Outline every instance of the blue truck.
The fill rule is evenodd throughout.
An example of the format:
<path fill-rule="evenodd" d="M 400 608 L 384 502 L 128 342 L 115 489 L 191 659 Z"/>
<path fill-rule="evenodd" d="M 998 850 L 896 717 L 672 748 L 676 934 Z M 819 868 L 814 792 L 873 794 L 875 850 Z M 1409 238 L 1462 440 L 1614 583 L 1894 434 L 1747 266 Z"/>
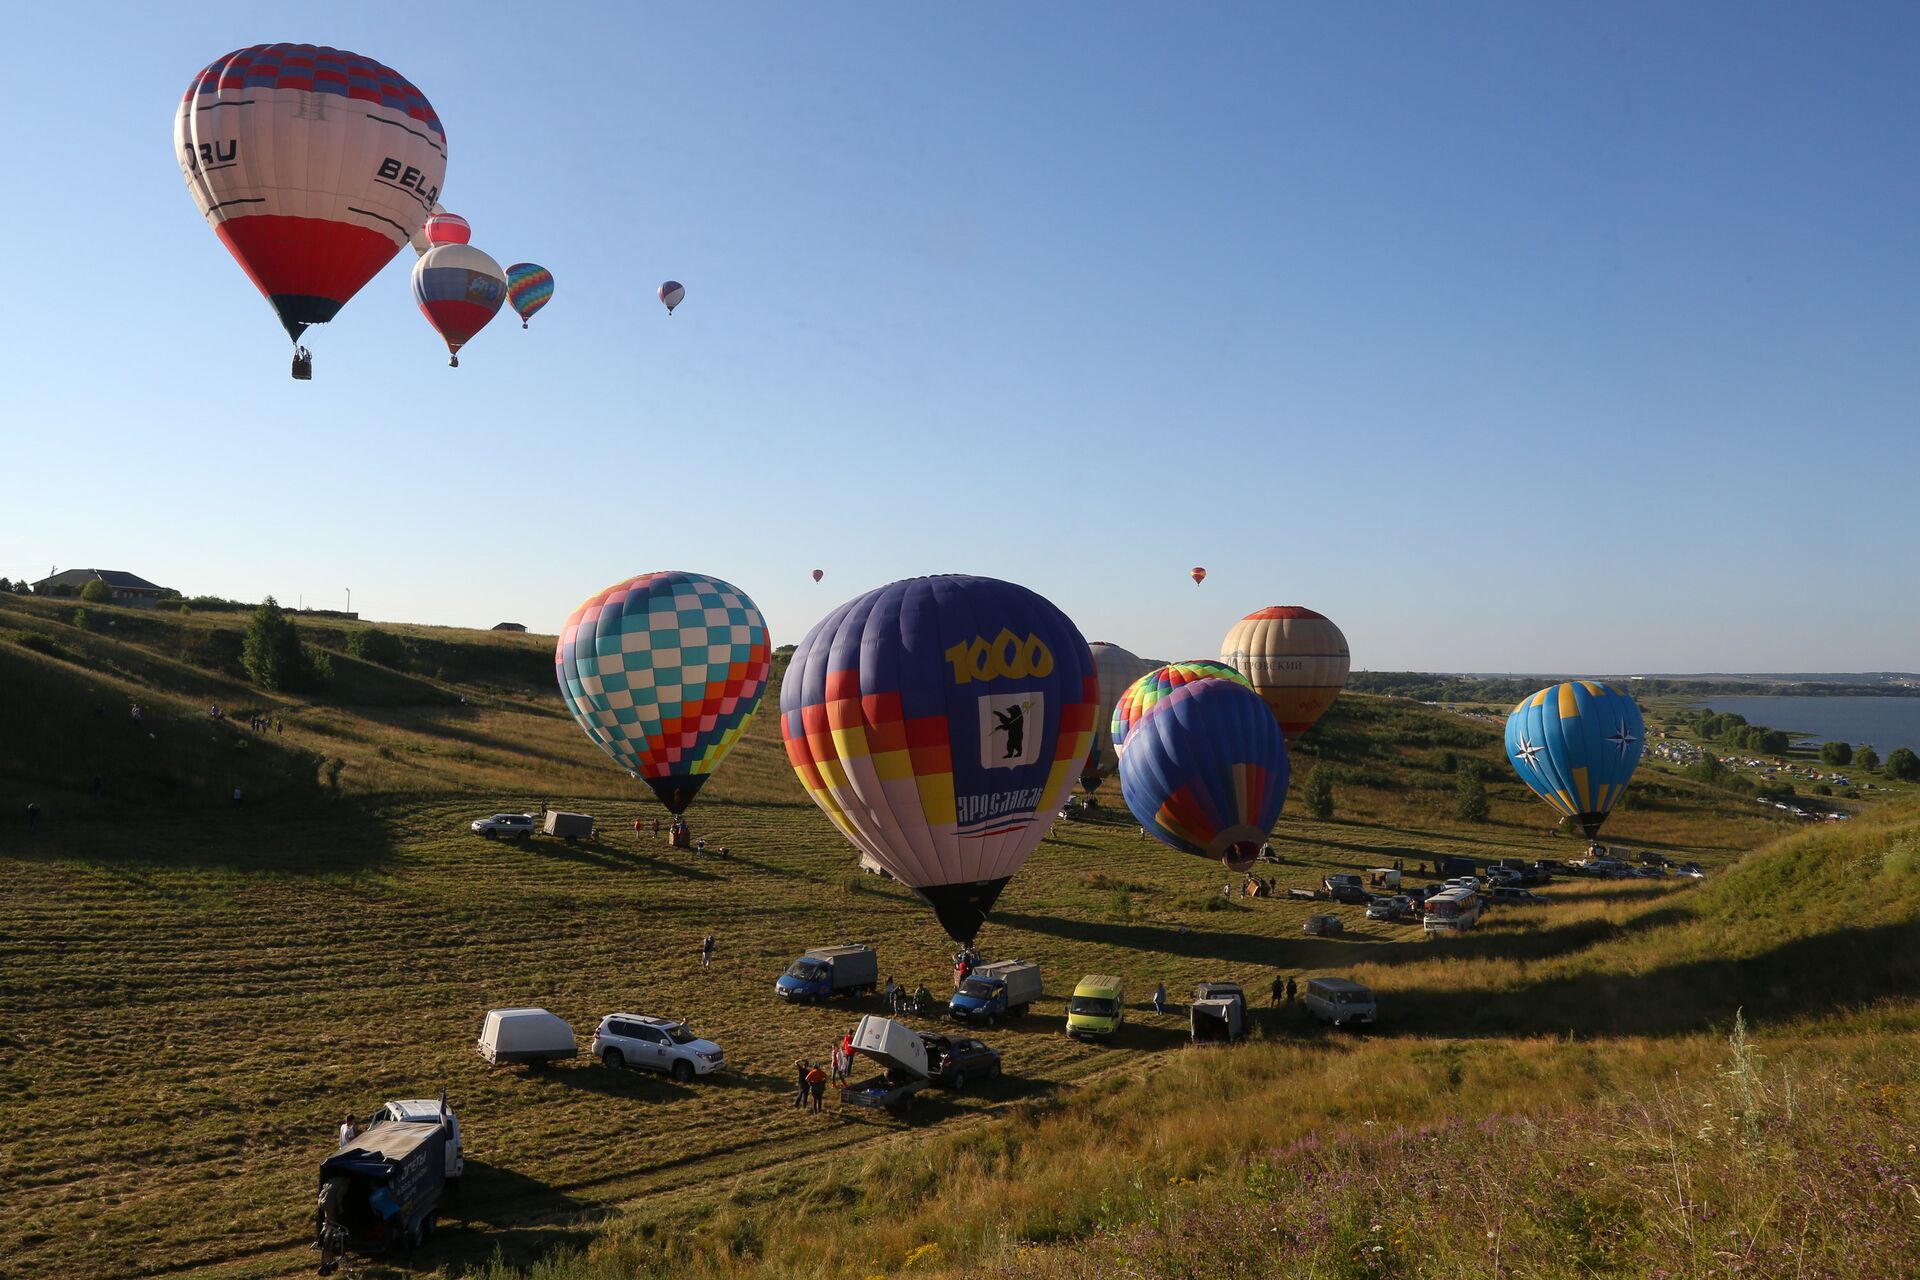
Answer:
<path fill-rule="evenodd" d="M 954 1020 L 972 1024 L 998 1025 L 1000 1019 L 1023 1015 L 1030 1004 L 1042 995 L 1041 972 L 1037 964 L 1014 960 L 981 965 L 973 969 L 952 996 L 949 1005 L 949 1014 Z"/>
<path fill-rule="evenodd" d="M 864 943 L 810 949 L 794 961 L 776 983 L 775 994 L 790 1003 L 815 1003 L 837 995 L 873 994 L 878 985 L 877 953 Z"/>
<path fill-rule="evenodd" d="M 331 1274 L 347 1253 L 377 1254 L 420 1245 L 433 1234 L 438 1208 L 445 1189 L 448 1128 L 437 1122 L 382 1123 L 355 1138 L 321 1163 L 315 1218 L 315 1246 L 321 1253 L 320 1274 Z"/>

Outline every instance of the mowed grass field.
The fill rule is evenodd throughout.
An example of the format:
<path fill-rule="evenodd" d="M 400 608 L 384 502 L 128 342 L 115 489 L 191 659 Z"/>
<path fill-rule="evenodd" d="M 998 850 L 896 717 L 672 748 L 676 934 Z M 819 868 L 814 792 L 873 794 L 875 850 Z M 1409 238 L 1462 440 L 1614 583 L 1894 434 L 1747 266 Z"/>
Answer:
<path fill-rule="evenodd" d="M 336 684 L 325 699 L 262 698 L 221 662 L 238 619 L 156 619 L 103 608 L 83 633 L 50 608 L 8 609 L 0 620 L 36 644 L 0 643 L 0 680 L 21 693 L 1 794 L 0 1014 L 0 1272 L 14 1276 L 281 1275 L 305 1271 L 314 1175 L 342 1114 L 445 1088 L 465 1127 L 469 1173 L 417 1268 L 532 1259 L 626 1207 L 699 1218 L 758 1180 L 822 1178 L 1008 1109 L 1029 1109 L 1186 1049 L 1181 1018 L 1153 1019 L 1146 996 L 1162 980 L 1178 1002 L 1197 980 L 1238 980 L 1260 1001 L 1276 974 L 1348 973 L 1378 990 L 1388 1039 L 1682 1033 L 1729 1016 L 1749 993 L 1711 954 L 1685 972 L 1628 973 L 1620 941 L 1694 890 L 1681 884 L 1559 884 L 1547 909 L 1497 914 L 1473 936 L 1438 941 L 1343 906 L 1344 937 L 1305 939 L 1300 924 L 1325 904 L 1221 897 L 1221 870 L 1141 839 L 1124 815 L 1058 825 L 1007 890 L 979 942 L 990 955 L 1039 961 L 1048 993 L 1029 1018 L 985 1036 L 1006 1055 L 1006 1078 L 960 1095 L 933 1094 L 912 1125 L 865 1113 L 799 1114 L 789 1102 L 790 1063 L 817 1058 L 875 1002 L 789 1009 L 771 996 L 772 981 L 804 946 L 858 940 L 878 947 L 883 975 L 943 989 L 952 946 L 911 893 L 858 870 L 854 853 L 803 795 L 783 760 L 772 700 L 691 813 L 696 833 L 731 856 L 700 859 L 626 826 L 661 811 L 585 741 L 542 680 L 551 640 L 411 630 L 418 666 L 396 674 L 336 654 Z M 1503 769 L 1493 727 L 1381 700 L 1347 697 L 1295 761 L 1295 788 L 1317 759 L 1336 771 L 1336 821 L 1282 818 L 1280 885 L 1315 885 L 1323 874 L 1438 856 L 1578 856 Z M 730 1070 L 687 1086 L 581 1061 L 542 1072 L 486 1068 L 472 1045 L 487 1007 L 540 1003 L 571 1021 L 583 1045 L 600 1015 L 618 1011 L 680 1015 L 727 1048 Z M 1614 838 L 1727 866 L 1782 827 L 1741 800 L 1665 779 L 1612 824 Z M 1087 972 L 1121 972 L 1129 982 L 1130 1026 L 1116 1045 L 1080 1046 L 1062 1036 L 1064 995 Z M 471 818 L 544 801 L 599 818 L 594 841 L 488 842 L 466 832 Z M 1486 766 L 1494 821 L 1461 825 L 1448 816 L 1459 771 Z M 262 736 L 206 716 L 206 703 L 265 710 L 285 726 Z M 1305 1022 L 1281 1014 L 1261 1034 L 1316 1038 Z M 47 817 L 32 836 L 16 815 L 36 795 Z M 700 969 L 696 946 L 708 930 L 719 940 L 713 969 Z M 102 615 L 133 633 L 102 635 Z M 226 801 L 244 777 L 247 803 Z"/>

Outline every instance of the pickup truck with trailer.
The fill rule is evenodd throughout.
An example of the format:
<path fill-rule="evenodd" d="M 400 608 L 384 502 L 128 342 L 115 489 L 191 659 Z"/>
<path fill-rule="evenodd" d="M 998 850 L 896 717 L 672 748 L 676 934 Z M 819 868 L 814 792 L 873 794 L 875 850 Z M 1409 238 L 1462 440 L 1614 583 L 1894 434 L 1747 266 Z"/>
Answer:
<path fill-rule="evenodd" d="M 949 1016 L 958 1021 L 996 1026 L 1003 1017 L 1020 1017 L 1042 993 L 1041 972 L 1037 964 L 1014 960 L 989 963 L 975 967 L 952 996 L 949 1005 Z"/>
<path fill-rule="evenodd" d="M 793 962 L 776 982 L 775 994 L 791 1003 L 818 1002 L 834 996 L 871 994 L 878 986 L 877 952 L 867 944 L 848 944 L 810 949 Z"/>
<path fill-rule="evenodd" d="M 881 1074 L 858 1082 L 850 1082 L 841 1088 L 841 1105 L 910 1113 L 915 1095 L 927 1087 L 930 1076 L 926 1044 L 919 1033 L 899 1022 L 873 1015 L 863 1016 L 854 1031 L 853 1048 L 855 1054 L 870 1059 L 881 1067 Z"/>
<path fill-rule="evenodd" d="M 395 1122 L 376 1125 L 321 1162 L 315 1217 L 315 1246 L 321 1253 L 320 1273 L 331 1274 L 347 1253 L 376 1254 L 420 1245 L 432 1234 L 445 1183 L 446 1128 L 440 1123 Z"/>

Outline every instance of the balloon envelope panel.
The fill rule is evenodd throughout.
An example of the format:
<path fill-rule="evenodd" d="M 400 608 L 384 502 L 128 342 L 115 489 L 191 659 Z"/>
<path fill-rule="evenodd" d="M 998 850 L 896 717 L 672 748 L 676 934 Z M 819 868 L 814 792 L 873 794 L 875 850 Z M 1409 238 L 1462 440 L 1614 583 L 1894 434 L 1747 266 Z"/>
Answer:
<path fill-rule="evenodd" d="M 952 937 L 970 942 L 1000 890 L 1044 836 L 1090 747 L 1098 691 L 1087 644 L 1069 619 L 1048 601 L 1024 587 L 988 578 L 951 575 L 899 581 L 842 604 L 812 630 L 796 649 L 781 691 L 782 732 L 790 762 L 812 798 L 856 847 L 929 902 Z"/>
<path fill-rule="evenodd" d="M 1350 649 L 1340 629 L 1322 614 L 1300 606 L 1272 606 L 1247 615 L 1228 632 L 1222 644 L 1221 658 L 1243 673 L 1272 710 L 1290 744 L 1298 739 L 1331 707 L 1347 681 L 1350 668 Z"/>
<path fill-rule="evenodd" d="M 1110 733 L 1106 731 L 1121 695 L 1138 679 L 1154 668 L 1154 664 L 1117 645 L 1104 642 L 1092 642 L 1090 649 L 1099 691 L 1099 702 L 1094 723 L 1097 729 L 1081 775 L 1081 782 L 1090 792 L 1117 768 L 1118 758 Z"/>
<path fill-rule="evenodd" d="M 587 599 L 562 626 L 556 649 L 556 672 L 563 699 L 586 734 L 620 766 L 645 779 L 672 812 L 681 812 L 738 738 L 762 698 L 770 672 L 771 648 L 762 616 L 744 592 L 723 581 L 700 574 L 672 571 L 646 574 L 611 586 Z"/>
<path fill-rule="evenodd" d="M 326 322 L 420 230 L 444 183 L 447 149 L 444 128 L 423 94 L 396 71 L 370 59 L 332 47 L 280 43 L 242 48 L 208 65 L 190 83 L 176 115 L 173 144 L 191 196 L 219 237 L 273 307 L 290 337 L 297 339 L 308 325 Z"/>
<path fill-rule="evenodd" d="M 1109 724 L 1109 737 L 1117 756 L 1123 753 L 1130 732 L 1139 719 L 1159 700 L 1183 685 L 1205 679 L 1224 679 L 1251 689 L 1251 684 L 1240 672 L 1229 664 L 1208 659 L 1201 659 L 1167 664 L 1155 668 L 1126 688 L 1116 702 Z"/>
<path fill-rule="evenodd" d="M 1590 840 L 1595 838 L 1606 817 L 1627 786 L 1642 756 L 1645 726 L 1637 703 L 1627 694 L 1605 683 L 1573 680 L 1542 689 L 1518 704 L 1508 717 L 1505 730 L 1505 748 L 1518 776 L 1555 810 L 1575 820 Z"/>
<path fill-rule="evenodd" d="M 1282 809 L 1291 771 L 1283 734 L 1262 700 L 1247 686 L 1222 679 L 1205 679 L 1179 686 L 1155 704 L 1136 724 L 1119 768 L 1124 801 L 1145 830 L 1170 847 L 1199 856 L 1220 860 L 1237 869 L 1251 865 Z"/>

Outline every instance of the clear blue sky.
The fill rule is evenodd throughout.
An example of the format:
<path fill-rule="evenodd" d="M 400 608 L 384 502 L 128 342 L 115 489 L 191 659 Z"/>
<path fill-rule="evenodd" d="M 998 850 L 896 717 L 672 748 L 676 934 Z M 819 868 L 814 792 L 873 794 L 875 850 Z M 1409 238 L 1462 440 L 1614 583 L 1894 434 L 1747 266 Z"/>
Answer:
<path fill-rule="evenodd" d="M 371 618 L 554 630 L 577 601 L 620 576 L 662 567 L 712 572 L 749 591 L 785 644 L 850 595 L 903 576 L 956 570 L 1013 578 L 1056 600 L 1088 634 L 1165 658 L 1211 654 L 1234 619 L 1267 603 L 1307 603 L 1343 625 L 1358 668 L 1582 671 L 1920 668 L 1914 481 L 1920 470 L 1920 9 L 1910 5 L 610 5 L 561 21 L 576 6 L 36 5 L 16 15 L 12 195 L 0 205 L 14 301 L 0 320 L 7 389 L 0 573 L 41 577 L 51 565 L 125 568 L 187 592 L 355 607 Z M 315 381 L 290 381 L 283 332 L 191 204 L 170 145 L 171 113 L 194 71 L 233 48 L 274 39 L 333 44 L 389 62 L 429 96 L 450 136 L 445 200 L 496 258 L 550 266 L 558 294 L 528 333 L 503 312 L 454 369 L 409 297 L 407 250 L 313 338 Z M 651 296 L 667 276 L 689 288 L 671 319 Z"/>

